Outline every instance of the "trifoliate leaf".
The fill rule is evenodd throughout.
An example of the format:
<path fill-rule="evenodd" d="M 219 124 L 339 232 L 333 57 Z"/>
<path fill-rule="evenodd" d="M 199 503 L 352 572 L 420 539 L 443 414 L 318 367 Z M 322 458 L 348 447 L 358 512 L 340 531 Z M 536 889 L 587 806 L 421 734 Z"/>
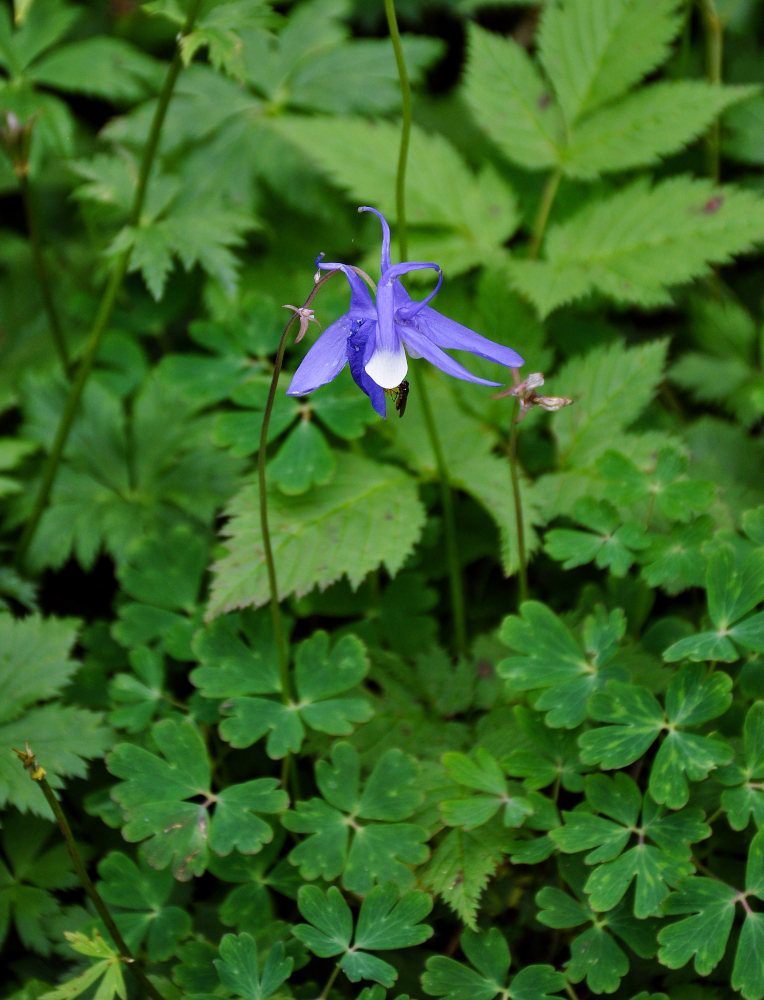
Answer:
<path fill-rule="evenodd" d="M 661 905 L 674 885 L 692 871 L 689 844 L 709 835 L 710 830 L 702 821 L 702 814 L 698 809 L 666 814 L 648 797 L 644 801 L 636 784 L 626 774 L 618 773 L 612 779 L 600 774 L 588 776 L 586 780 L 586 797 L 592 811 L 576 810 L 563 814 L 564 825 L 551 831 L 551 839 L 566 853 L 589 851 L 584 860 L 588 864 L 595 865 L 584 886 L 594 910 L 612 910 L 623 898 L 631 883 L 635 881 L 634 914 L 638 919 L 661 914 Z M 639 843 L 625 850 L 636 829 L 640 809 L 642 814 Z"/>
<path fill-rule="evenodd" d="M 645 754 L 661 732 L 666 733 L 653 762 L 649 782 L 650 793 L 656 801 L 676 809 L 686 804 L 689 794 L 688 780 L 702 780 L 714 768 L 729 762 L 733 753 L 725 742 L 715 737 L 692 734 L 685 730 L 719 716 L 729 707 L 731 680 L 728 675 L 717 672 L 706 677 L 700 667 L 685 666 L 673 677 L 667 690 L 665 712 L 653 694 L 641 686 L 611 681 L 606 690 L 592 697 L 588 708 L 592 717 L 609 725 L 591 730 L 581 735 L 582 759 L 589 764 L 598 763 L 605 768 L 623 768 Z"/>
<path fill-rule="evenodd" d="M 192 925 L 191 918 L 186 909 L 168 903 L 176 884 L 170 873 L 157 871 L 149 866 L 141 859 L 139 865 L 121 852 L 111 852 L 99 864 L 98 871 L 102 880 L 98 886 L 99 893 L 107 903 L 133 912 L 139 921 L 132 925 L 133 933 L 138 935 L 134 946 L 145 940 L 147 953 L 152 961 L 166 961 L 174 955 L 179 942 L 190 934 Z"/>
<path fill-rule="evenodd" d="M 109 694 L 116 706 L 109 714 L 109 720 L 112 725 L 132 733 L 137 733 L 145 730 L 155 715 L 166 702 L 164 691 L 165 668 L 162 655 L 159 651 L 146 647 L 138 647 L 128 654 L 133 673 L 118 673 L 109 684 Z"/>
<path fill-rule="evenodd" d="M 264 1000 L 273 995 L 288 978 L 292 970 L 294 960 L 290 957 L 285 957 L 284 946 L 280 941 L 274 944 L 268 952 L 261 974 L 259 967 L 257 943 L 249 933 L 243 933 L 238 935 L 227 934 L 222 938 L 219 948 L 220 958 L 214 962 L 222 985 L 244 1000 Z"/>
<path fill-rule="evenodd" d="M 267 672 L 257 670 L 242 643 L 234 641 L 234 659 L 223 676 L 219 666 L 200 668 L 191 676 L 208 697 L 219 696 L 224 690 L 227 700 L 220 710 L 227 717 L 220 726 L 221 737 L 235 747 L 248 747 L 267 734 L 266 750 L 269 756 L 278 759 L 290 752 L 297 752 L 302 744 L 306 727 L 335 735 L 348 735 L 357 723 L 367 721 L 373 712 L 367 699 L 349 694 L 362 681 L 368 670 L 368 663 L 363 645 L 355 636 L 343 636 L 330 652 L 328 634 L 320 631 L 297 647 L 295 678 L 298 700 L 296 704 L 285 704 L 282 700 L 250 697 L 250 693 L 280 692 L 281 679 L 273 670 L 277 663 L 274 655 L 269 658 Z M 197 648 L 207 657 L 218 643 L 215 637 L 225 636 L 229 629 L 214 629 L 214 622 L 209 637 L 197 639 Z M 248 658 L 252 664 L 249 678 L 240 672 Z"/>
<path fill-rule="evenodd" d="M 538 70 L 526 51 L 513 40 L 499 37 L 471 23 L 470 28 L 465 97 L 479 124 L 508 158 L 526 168 L 538 170 L 556 166 L 559 157 L 558 148 L 563 140 L 563 122 L 559 107 Z"/>
<path fill-rule="evenodd" d="M 658 936 L 660 947 L 658 955 L 660 962 L 670 968 L 679 968 L 693 958 L 696 971 L 701 975 L 708 975 L 724 955 L 734 916 L 736 897 L 735 890 L 723 882 L 696 876 L 685 881 L 676 892 L 665 902 L 664 911 L 667 915 L 691 914 L 662 928 Z"/>
<path fill-rule="evenodd" d="M 274 778 L 261 778 L 228 787 L 216 793 L 212 790 L 207 750 L 198 731 L 192 723 L 168 718 L 154 725 L 152 735 L 162 757 L 133 744 L 120 744 L 106 762 L 112 773 L 123 779 L 113 790 L 113 796 L 123 809 L 125 820 L 123 835 L 130 842 L 148 841 L 143 848 L 148 862 L 159 869 L 171 865 L 175 878 L 185 881 L 205 871 L 209 849 L 224 856 L 236 847 L 243 853 L 255 853 L 273 838 L 272 827 L 257 813 L 276 813 L 287 807 L 287 797 Z M 187 801 L 201 796 L 203 801 Z"/>
<path fill-rule="evenodd" d="M 682 659 L 733 662 L 741 657 L 732 639 L 748 649 L 764 651 L 764 612 L 745 617 L 755 606 L 764 600 L 764 551 L 755 548 L 742 558 L 737 558 L 731 546 L 724 544 L 715 547 L 708 558 L 706 577 L 709 616 L 716 629 L 678 640 L 663 653 L 665 661 L 672 662 Z"/>
<path fill-rule="evenodd" d="M 682 25 L 681 6 L 678 0 L 582 0 L 571 2 L 555 1 L 545 8 L 539 32 L 539 55 L 545 70 L 555 86 L 568 126 L 572 126 L 584 113 L 618 97 L 663 62 L 668 54 L 670 45 Z"/>
<path fill-rule="evenodd" d="M 419 922 L 430 913 L 432 900 L 424 892 L 412 891 L 400 896 L 396 886 L 389 883 L 373 887 L 363 900 L 356 927 L 354 946 L 350 946 L 353 930 L 352 914 L 337 887 L 330 887 L 325 896 L 316 886 L 302 886 L 298 896 L 298 904 L 301 914 L 311 923 L 294 926 L 293 932 L 308 948 L 321 957 L 343 956 L 339 963 L 351 983 L 367 978 L 390 988 L 399 975 L 393 966 L 362 949 L 386 950 L 416 946 L 431 936 L 432 928 Z"/>
<path fill-rule="evenodd" d="M 551 228 L 546 239 L 543 260 L 513 260 L 510 264 L 514 287 L 532 300 L 543 316 L 561 305 L 596 291 L 618 302 L 651 307 L 671 304 L 670 288 L 708 273 L 712 265 L 727 263 L 734 256 L 752 249 L 762 238 L 764 227 L 764 202 L 752 191 L 716 185 L 707 180 L 679 176 L 658 182 L 653 188 L 642 178 L 617 193 L 591 203 L 565 221 Z"/>
<path fill-rule="evenodd" d="M 635 552 L 647 546 L 648 542 L 644 528 L 636 522 L 623 523 L 615 508 L 606 501 L 597 501 L 580 497 L 573 510 L 573 517 L 592 531 L 586 532 L 568 529 L 551 529 L 545 537 L 544 548 L 553 559 L 563 562 L 563 568 L 567 569 L 593 561 L 599 568 L 609 568 L 613 575 L 619 577 L 623 576 L 635 560 Z"/>
<path fill-rule="evenodd" d="M 429 995 L 442 997 L 446 1000 L 492 1000 L 499 993 L 520 1000 L 545 1000 L 564 989 L 565 981 L 562 974 L 545 965 L 528 965 L 507 983 L 510 955 L 506 940 L 496 927 L 481 935 L 469 929 L 463 932 L 461 940 L 462 950 L 474 969 L 452 959 L 438 955 L 428 958 L 422 981 L 423 990 Z"/>
<path fill-rule="evenodd" d="M 344 453 L 338 453 L 336 473 L 330 483 L 298 497 L 286 497 L 275 489 L 269 490 L 269 515 L 276 572 L 281 598 L 295 592 L 299 597 L 315 587 L 324 588 L 345 574 L 356 588 L 368 572 L 383 563 L 393 575 L 401 566 L 420 533 L 425 515 L 413 480 L 401 470 Z M 257 485 L 247 484 L 230 504 L 226 546 L 230 552 L 213 566 L 215 574 L 209 611 L 212 616 L 240 607 L 258 606 L 271 600 L 265 564 L 260 554 L 262 547 Z"/>
<path fill-rule="evenodd" d="M 521 615 L 506 618 L 500 634 L 503 641 L 519 654 L 497 663 L 497 673 L 507 682 L 511 691 L 543 690 L 535 704 L 536 708 L 547 712 L 547 725 L 574 728 L 585 719 L 587 702 L 592 693 L 604 687 L 608 680 L 627 676 L 624 669 L 610 662 L 617 651 L 612 645 L 613 629 L 617 640 L 625 631 L 625 621 L 620 610 L 611 614 L 608 628 L 602 630 L 585 649 L 550 609 L 539 602 L 529 601 L 521 605 Z"/>
<path fill-rule="evenodd" d="M 426 830 L 416 824 L 397 822 L 410 816 L 421 801 L 421 794 L 414 786 L 419 772 L 413 760 L 396 749 L 386 750 L 378 759 L 365 784 L 360 783 L 360 756 L 348 743 L 336 743 L 332 751 L 332 764 L 321 760 L 316 767 L 316 779 L 323 797 L 297 803 L 295 810 L 284 816 L 282 822 L 289 830 L 310 835 L 292 850 L 288 859 L 299 868 L 304 879 L 312 879 L 321 876 L 328 880 L 342 876 L 343 887 L 360 894 L 368 892 L 375 883 L 395 879 L 404 889 L 413 885 L 414 877 L 409 865 L 420 864 L 427 859 Z"/>
<path fill-rule="evenodd" d="M 757 829 L 764 827 L 764 789 L 761 784 L 764 777 L 764 702 L 758 700 L 751 707 L 746 715 L 743 732 L 745 765 L 734 763 L 719 770 L 716 776 L 723 785 L 727 786 L 721 797 L 721 804 L 726 813 L 731 827 L 735 830 L 742 830 L 746 828 L 752 816 Z"/>
<path fill-rule="evenodd" d="M 521 786 L 508 783 L 500 766 L 490 753 L 482 747 L 477 747 L 472 757 L 456 752 L 445 753 L 442 759 L 443 766 L 453 781 L 469 789 L 474 789 L 484 794 L 473 794 L 457 799 L 448 799 L 440 803 L 444 821 L 450 826 L 459 826 L 467 830 L 473 829 L 488 821 L 501 809 L 501 817 L 504 825 L 510 827 L 520 826 L 534 809 L 524 794 Z"/>

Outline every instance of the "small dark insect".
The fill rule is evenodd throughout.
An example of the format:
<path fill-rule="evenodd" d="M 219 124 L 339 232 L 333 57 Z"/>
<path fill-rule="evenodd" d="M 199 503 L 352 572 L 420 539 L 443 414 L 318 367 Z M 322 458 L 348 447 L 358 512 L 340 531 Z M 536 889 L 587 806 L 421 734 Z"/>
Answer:
<path fill-rule="evenodd" d="M 403 417 L 406 408 L 410 387 L 407 380 L 403 380 L 398 386 L 384 391 L 391 396 L 394 402 L 395 408 L 398 411 L 399 417 Z"/>

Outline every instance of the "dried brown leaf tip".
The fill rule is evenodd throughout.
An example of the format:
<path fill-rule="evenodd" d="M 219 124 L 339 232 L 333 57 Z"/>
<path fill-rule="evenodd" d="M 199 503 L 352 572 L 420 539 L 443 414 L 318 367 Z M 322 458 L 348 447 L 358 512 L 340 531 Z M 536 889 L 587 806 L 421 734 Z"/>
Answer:
<path fill-rule="evenodd" d="M 45 777 L 46 772 L 44 768 L 40 766 L 34 754 L 30 748 L 29 743 L 25 741 L 25 750 L 20 750 L 13 747 L 13 751 L 18 757 L 29 774 L 32 780 L 39 781 Z"/>
<path fill-rule="evenodd" d="M 575 401 L 570 397 L 547 396 L 540 394 L 537 390 L 544 385 L 544 377 L 542 373 L 531 373 L 524 380 L 493 396 L 493 398 L 504 398 L 510 396 L 517 398 L 520 404 L 519 422 L 530 408 L 537 406 L 553 412 L 571 404 Z"/>

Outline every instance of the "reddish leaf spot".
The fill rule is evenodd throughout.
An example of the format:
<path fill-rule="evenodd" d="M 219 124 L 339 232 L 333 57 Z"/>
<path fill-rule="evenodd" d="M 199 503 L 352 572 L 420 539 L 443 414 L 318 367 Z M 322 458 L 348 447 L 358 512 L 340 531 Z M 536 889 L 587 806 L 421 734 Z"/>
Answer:
<path fill-rule="evenodd" d="M 548 107 L 551 102 L 551 97 L 548 93 L 544 93 L 539 97 L 538 102 L 538 107 L 543 110 Z"/>
<path fill-rule="evenodd" d="M 716 213 L 724 202 L 724 197 L 720 194 L 709 199 L 702 208 L 702 212 L 705 214 L 712 214 Z"/>

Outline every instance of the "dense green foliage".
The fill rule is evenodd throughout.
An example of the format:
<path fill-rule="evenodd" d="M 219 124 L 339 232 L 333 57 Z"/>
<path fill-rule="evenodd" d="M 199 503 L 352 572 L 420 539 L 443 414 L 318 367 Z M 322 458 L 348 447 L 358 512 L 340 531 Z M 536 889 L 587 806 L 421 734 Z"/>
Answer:
<path fill-rule="evenodd" d="M 0 486 L 0 935 L 3 1000 L 146 997 L 148 987 L 166 1000 L 423 1000 L 577 1000 L 610 994 L 621 1000 L 763 1000 L 764 987 L 764 344 L 760 271 L 764 257 L 764 10 L 756 0 L 557 0 L 539 4 L 398 0 L 403 50 L 415 97 L 405 188 L 407 228 L 398 225 L 398 151 L 405 108 L 382 0 L 159 0 L 106 4 L 83 0 L 2 0 L 0 14 Z M 413 361 L 406 417 L 379 418 L 347 372 L 301 401 L 284 393 L 318 326 L 290 341 L 271 412 L 268 398 L 282 327 L 311 292 L 317 253 L 379 273 L 379 224 L 356 207 L 380 209 L 409 246 L 397 259 L 436 261 L 445 272 L 437 310 L 524 355 L 520 378 L 543 371 L 552 413 L 526 385 L 521 423 L 517 399 Z M 80 853 L 118 934 L 79 883 L 52 809 L 25 746 L 63 806 Z M 311 305 L 323 330 L 349 308 L 345 278 L 326 282 Z M 512 384 L 510 372 L 468 355 L 471 371 Z M 432 271 L 406 278 L 414 299 L 431 291 Z M 281 616 L 274 617 L 266 542 L 271 541 Z M 257 461 L 264 463 L 269 532 L 264 538 Z"/>

